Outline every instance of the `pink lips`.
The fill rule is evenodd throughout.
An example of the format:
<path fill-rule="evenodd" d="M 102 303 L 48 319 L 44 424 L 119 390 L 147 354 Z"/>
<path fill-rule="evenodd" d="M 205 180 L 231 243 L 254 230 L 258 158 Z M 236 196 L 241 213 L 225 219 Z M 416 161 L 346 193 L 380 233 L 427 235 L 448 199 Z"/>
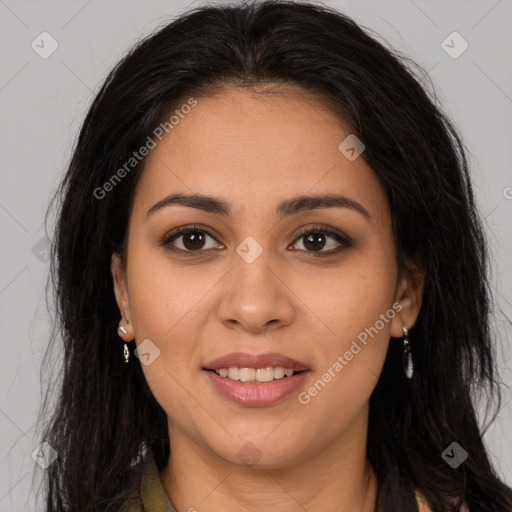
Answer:
<path fill-rule="evenodd" d="M 217 370 L 223 368 L 235 367 L 244 368 L 265 368 L 270 366 L 274 367 L 279 366 L 297 371 L 309 370 L 308 366 L 282 354 L 269 352 L 260 354 L 253 354 L 246 352 L 233 352 L 220 357 L 211 361 L 204 365 L 205 369 Z"/>
<path fill-rule="evenodd" d="M 283 399 L 292 393 L 304 380 L 310 371 L 306 371 L 266 383 L 244 382 L 232 380 L 227 377 L 222 377 L 218 375 L 213 371 L 207 371 L 205 372 L 216 390 L 225 397 L 238 404 L 251 407 L 271 405 Z"/>
<path fill-rule="evenodd" d="M 303 383 L 310 371 L 306 365 L 281 354 L 276 353 L 252 354 L 245 352 L 236 352 L 225 355 L 210 362 L 205 365 L 204 370 L 214 370 L 231 367 L 246 368 L 260 368 L 281 366 L 302 373 L 295 373 L 290 377 L 284 377 L 267 383 L 237 381 L 218 375 L 213 371 L 205 371 L 214 388 L 223 396 L 238 404 L 251 407 L 264 406 L 275 404 L 291 394 Z"/>

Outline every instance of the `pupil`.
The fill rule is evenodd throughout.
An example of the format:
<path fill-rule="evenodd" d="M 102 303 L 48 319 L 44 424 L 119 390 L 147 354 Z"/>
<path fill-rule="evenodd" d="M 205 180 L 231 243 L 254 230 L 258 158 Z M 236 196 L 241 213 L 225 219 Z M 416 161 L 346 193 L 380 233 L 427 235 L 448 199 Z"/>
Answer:
<path fill-rule="evenodd" d="M 325 239 L 323 235 L 324 234 L 318 233 L 314 234 L 311 234 L 307 235 L 305 246 L 306 248 L 310 248 L 313 250 L 317 250 L 322 249 L 325 243 Z M 320 240 L 320 245 L 322 246 L 315 245 L 315 242 L 317 245 L 319 240 Z M 312 247 L 309 246 L 312 245 Z"/>

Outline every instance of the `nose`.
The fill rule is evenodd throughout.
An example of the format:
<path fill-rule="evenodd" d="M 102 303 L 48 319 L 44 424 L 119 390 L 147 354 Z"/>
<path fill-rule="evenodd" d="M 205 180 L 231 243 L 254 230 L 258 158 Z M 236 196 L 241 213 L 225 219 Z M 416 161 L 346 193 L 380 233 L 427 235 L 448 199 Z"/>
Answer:
<path fill-rule="evenodd" d="M 279 329 L 293 322 L 296 312 L 294 305 L 295 295 L 287 282 L 290 273 L 284 262 L 278 264 L 271 261 L 270 251 L 265 251 L 250 264 L 237 254 L 233 258 L 233 268 L 222 282 L 220 303 L 218 309 L 219 320 L 229 328 L 243 330 L 255 333 L 271 329 Z"/>

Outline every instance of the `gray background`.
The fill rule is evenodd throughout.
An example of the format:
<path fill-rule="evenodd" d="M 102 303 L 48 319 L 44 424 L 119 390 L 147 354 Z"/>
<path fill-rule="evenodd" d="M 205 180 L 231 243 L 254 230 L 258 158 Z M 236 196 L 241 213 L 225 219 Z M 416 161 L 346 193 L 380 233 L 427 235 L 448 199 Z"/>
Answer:
<path fill-rule="evenodd" d="M 35 510 L 32 472 L 35 464 L 31 456 L 39 443 L 34 429 L 41 398 L 40 365 L 50 326 L 44 296 L 48 267 L 43 217 L 49 198 L 57 186 L 71 154 L 72 143 L 94 94 L 110 69 L 132 43 L 173 16 L 201 2 L 169 1 L 36 1 L 0 0 L 0 42 L 2 49 L 0 71 L 0 145 L 1 149 L 0 226 L 2 234 L 0 280 L 0 347 L 0 512 Z M 443 108 L 458 128 L 468 146 L 475 189 L 492 249 L 492 267 L 495 298 L 494 329 L 499 342 L 500 366 L 504 382 L 510 385 L 512 381 L 510 341 L 512 337 L 512 266 L 509 261 L 512 245 L 512 70 L 510 65 L 512 44 L 512 2 L 507 0 L 452 1 L 398 0 L 394 1 L 325 1 L 327 5 L 337 7 L 363 25 L 374 30 L 392 45 L 410 56 L 429 73 Z M 512 392 L 504 386 L 503 409 L 484 437 L 492 458 L 503 478 L 512 485 Z M 58 49 L 45 60 L 30 45 L 45 30 L 58 42 Z M 468 42 L 469 48 L 457 58 L 451 58 L 441 44 L 454 30 Z M 454 49 L 461 48 L 460 41 L 454 40 Z"/>

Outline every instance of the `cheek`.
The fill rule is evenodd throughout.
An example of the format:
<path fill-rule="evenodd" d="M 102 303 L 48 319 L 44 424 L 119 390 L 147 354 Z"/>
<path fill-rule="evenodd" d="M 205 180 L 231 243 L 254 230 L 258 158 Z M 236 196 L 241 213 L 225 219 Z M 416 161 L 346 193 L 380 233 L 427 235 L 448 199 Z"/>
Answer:
<path fill-rule="evenodd" d="M 339 350 L 343 349 L 347 342 L 355 338 L 367 328 L 371 327 L 392 306 L 396 283 L 396 271 L 392 258 L 388 257 L 381 249 L 367 249 L 347 254 L 338 266 L 320 271 L 315 270 L 296 272 L 294 290 L 298 290 L 301 301 L 305 304 L 311 323 L 315 323 L 324 333 L 326 339 L 330 339 L 333 345 Z M 387 322 L 384 327 L 379 322 L 379 330 L 384 331 L 384 336 L 387 340 L 390 328 Z"/>
<path fill-rule="evenodd" d="M 306 288 L 307 278 L 302 276 L 305 292 L 302 296 L 310 319 L 309 332 L 317 331 L 313 338 L 317 361 L 316 370 L 310 381 L 302 402 L 313 409 L 322 410 L 327 414 L 338 416 L 340 421 L 354 415 L 368 400 L 378 380 L 387 352 L 390 335 L 391 321 L 401 307 L 393 305 L 396 276 L 392 259 L 386 258 L 382 251 L 369 252 L 363 257 L 357 258 L 322 276 L 317 273 L 314 287 Z"/>
<path fill-rule="evenodd" d="M 214 285 L 217 279 L 209 273 L 200 270 L 200 265 L 185 265 L 181 266 L 171 262 L 162 249 L 153 247 L 134 247 L 129 257 L 127 267 L 131 312 L 133 316 L 137 338 L 149 337 L 163 344 L 170 345 L 178 332 L 182 334 L 193 327 L 196 331 L 200 320 L 201 300 Z M 190 339 L 186 336 L 180 337 L 180 341 Z"/>
<path fill-rule="evenodd" d="M 128 257 L 127 274 L 129 289 L 130 308 L 134 324 L 137 345 L 148 339 L 157 347 L 158 357 L 149 365 L 141 365 L 147 381 L 158 402 L 168 411 L 187 411 L 191 404 L 186 399 L 187 393 L 183 390 L 191 388 L 191 383 L 200 372 L 204 358 L 199 346 L 201 340 L 209 340 L 204 336 L 208 329 L 207 323 L 213 306 L 211 300 L 212 292 L 222 279 L 227 270 L 214 265 L 194 264 L 184 260 L 183 264 L 167 255 L 164 250 L 147 245 L 134 244 Z"/>
<path fill-rule="evenodd" d="M 147 366 L 141 357 L 141 367 L 149 387 L 158 402 L 169 415 L 171 411 L 179 411 L 178 415 L 184 423 L 191 422 L 195 403 L 187 392 L 192 376 L 198 372 L 197 340 L 203 328 L 202 324 L 205 313 L 202 299 L 209 288 L 215 284 L 216 280 L 191 269 L 171 264 L 162 251 L 154 248 L 134 247 L 129 255 L 127 270 L 130 300 L 130 308 L 135 328 L 136 343 L 141 353 L 141 344 L 150 340 L 153 345 L 149 345 L 156 355 Z"/>

